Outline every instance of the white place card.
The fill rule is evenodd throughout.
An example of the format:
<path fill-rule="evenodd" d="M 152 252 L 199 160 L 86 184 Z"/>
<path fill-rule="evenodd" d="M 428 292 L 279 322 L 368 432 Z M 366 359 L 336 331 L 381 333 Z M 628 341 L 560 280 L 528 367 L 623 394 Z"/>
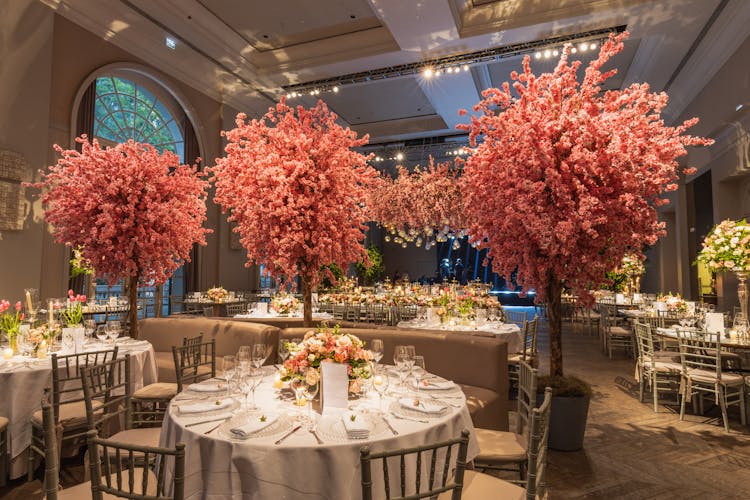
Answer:
<path fill-rule="evenodd" d="M 323 413 L 329 413 L 333 410 L 347 409 L 348 404 L 348 389 L 349 385 L 347 369 L 348 365 L 330 362 L 321 363 L 322 401 Z"/>
<path fill-rule="evenodd" d="M 615 302 L 617 305 L 621 305 L 625 304 L 625 298 L 624 294 L 620 293 L 617 293 L 615 296 Z"/>
<path fill-rule="evenodd" d="M 687 309 L 686 308 L 686 313 L 691 316 L 695 315 L 696 311 L 696 303 L 693 301 L 686 301 L 686 305 Z"/>
<path fill-rule="evenodd" d="M 720 334 L 724 332 L 724 315 L 721 313 L 706 313 L 705 315 L 706 331 L 710 333 L 718 333 Z"/>
<path fill-rule="evenodd" d="M 268 302 L 257 302 L 256 305 L 256 312 L 261 315 L 267 315 L 268 313 Z"/>
<path fill-rule="evenodd" d="M 661 311 L 666 312 L 667 310 L 667 306 L 666 302 L 660 301 L 655 301 L 653 304 L 653 309 L 656 311 Z"/>
<path fill-rule="evenodd" d="M 633 300 L 632 298 L 633 304 L 638 304 L 642 303 L 642 295 L 639 293 L 633 293 Z"/>

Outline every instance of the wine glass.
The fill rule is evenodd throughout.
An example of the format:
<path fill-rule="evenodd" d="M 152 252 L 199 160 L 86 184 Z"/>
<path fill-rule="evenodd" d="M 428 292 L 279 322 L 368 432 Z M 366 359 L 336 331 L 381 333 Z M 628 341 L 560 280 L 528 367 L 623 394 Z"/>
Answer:
<path fill-rule="evenodd" d="M 237 365 L 237 359 L 235 355 L 225 355 L 222 359 L 222 375 L 225 380 L 228 381 L 233 377 L 236 371 Z"/>
<path fill-rule="evenodd" d="M 283 339 L 279 339 L 278 354 L 279 361 L 282 366 L 290 354 L 287 341 Z"/>
<path fill-rule="evenodd" d="M 383 369 L 379 370 L 373 375 L 372 386 L 379 395 L 379 408 L 382 413 L 383 408 L 382 407 L 383 395 L 387 392 L 389 384 L 389 378 L 387 372 Z"/>
<path fill-rule="evenodd" d="M 295 405 L 302 406 L 306 404 L 306 399 L 304 396 L 305 385 L 304 378 L 298 376 L 294 376 L 290 381 L 290 386 L 295 396 Z"/>
<path fill-rule="evenodd" d="M 110 320 L 106 322 L 106 331 L 110 340 L 114 344 L 116 340 L 120 333 L 121 329 L 120 320 Z"/>
<path fill-rule="evenodd" d="M 108 334 L 105 325 L 99 325 L 95 331 L 95 332 L 97 338 L 100 342 L 105 343 L 108 338 Z"/>
<path fill-rule="evenodd" d="M 83 321 L 85 331 L 85 335 L 88 340 L 90 340 L 97 328 L 96 321 L 92 319 L 88 319 Z"/>
<path fill-rule="evenodd" d="M 247 395 L 250 393 L 252 394 L 252 406 L 246 406 L 247 409 L 254 410 L 258 409 L 255 399 L 255 390 L 260 384 L 262 380 L 262 371 L 252 368 L 248 372 L 244 374 L 240 380 L 240 386 L 243 393 Z"/>
<path fill-rule="evenodd" d="M 266 359 L 267 348 L 265 343 L 257 343 L 252 346 L 251 357 L 251 363 L 252 367 L 256 369 L 260 369 Z"/>
<path fill-rule="evenodd" d="M 239 369 L 242 373 L 246 373 L 251 366 L 252 354 L 251 346 L 240 346 L 237 355 L 237 361 Z"/>
<path fill-rule="evenodd" d="M 425 369 L 425 361 L 423 356 L 419 355 L 415 355 L 413 359 L 414 367 L 413 365 L 412 373 L 414 376 L 414 380 L 417 390 L 417 394 L 419 394 L 420 388 L 426 379 L 427 373 Z"/>
<path fill-rule="evenodd" d="M 307 419 L 309 424 L 311 425 L 315 422 L 312 414 L 312 400 L 317 396 L 319 389 L 319 380 L 313 380 L 309 377 L 305 377 L 303 385 L 303 395 L 307 403 L 308 408 L 307 413 Z M 313 377 L 316 379 L 318 377 Z"/>
<path fill-rule="evenodd" d="M 385 353 L 383 352 L 384 348 L 383 339 L 373 339 L 371 343 L 370 351 L 372 352 L 373 359 L 375 363 L 379 363 Z"/>

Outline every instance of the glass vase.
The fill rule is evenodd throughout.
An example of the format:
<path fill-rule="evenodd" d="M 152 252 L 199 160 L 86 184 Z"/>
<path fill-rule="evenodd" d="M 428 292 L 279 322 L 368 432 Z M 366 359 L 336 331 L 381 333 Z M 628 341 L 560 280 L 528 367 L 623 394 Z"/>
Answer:
<path fill-rule="evenodd" d="M 741 327 L 744 334 L 747 330 L 748 323 L 747 306 L 748 293 L 747 284 L 747 273 L 743 271 L 735 271 L 738 278 L 737 294 L 739 300 L 742 319 L 742 323 Z"/>

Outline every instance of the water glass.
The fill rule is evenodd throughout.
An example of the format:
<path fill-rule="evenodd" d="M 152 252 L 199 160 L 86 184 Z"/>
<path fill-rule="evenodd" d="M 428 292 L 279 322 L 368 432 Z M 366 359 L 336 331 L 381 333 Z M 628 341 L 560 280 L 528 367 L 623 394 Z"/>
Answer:
<path fill-rule="evenodd" d="M 313 383 L 309 383 L 312 382 L 306 378 L 303 382 L 303 395 L 306 401 L 308 407 L 307 414 L 308 423 L 311 425 L 315 422 L 312 414 L 312 400 L 317 396 L 319 389 L 320 385 L 317 380 Z"/>
<path fill-rule="evenodd" d="M 287 341 L 283 339 L 279 339 L 278 353 L 279 363 L 283 365 L 286 360 L 290 354 Z"/>
<path fill-rule="evenodd" d="M 96 330 L 95 333 L 98 340 L 103 343 L 107 341 L 108 335 L 105 325 L 99 325 Z"/>
<path fill-rule="evenodd" d="M 85 332 L 86 337 L 89 341 L 91 339 L 97 327 L 95 320 L 91 319 L 88 319 L 83 321 Z"/>
<path fill-rule="evenodd" d="M 244 374 L 240 380 L 240 386 L 243 393 L 247 395 L 252 393 L 252 406 L 247 407 L 247 409 L 254 410 L 258 409 L 255 398 L 255 391 L 262 381 L 262 372 L 259 370 L 251 369 L 248 373 Z"/>
<path fill-rule="evenodd" d="M 233 377 L 236 371 L 237 364 L 237 360 L 236 356 L 232 355 L 225 355 L 222 360 L 222 374 L 224 379 L 228 381 Z"/>
<path fill-rule="evenodd" d="M 387 392 L 389 385 L 389 378 L 387 372 L 384 370 L 377 370 L 373 375 L 372 382 L 372 386 L 379 395 L 379 407 L 381 411 L 383 410 L 382 406 L 383 396 Z"/>
<path fill-rule="evenodd" d="M 261 367 L 266 361 L 269 349 L 267 347 L 265 343 L 257 343 L 252 346 L 251 360 L 251 364 L 253 368 L 260 369 Z"/>
<path fill-rule="evenodd" d="M 240 346 L 239 350 L 237 354 L 237 361 L 240 372 L 244 374 L 248 372 L 251 367 L 252 355 L 252 346 Z"/>
<path fill-rule="evenodd" d="M 106 322 L 106 331 L 111 342 L 114 343 L 117 338 L 120 334 L 121 328 L 120 321 L 116 320 L 111 320 Z"/>
<path fill-rule="evenodd" d="M 373 339 L 371 342 L 370 350 L 372 353 L 374 362 L 379 363 L 382 358 L 384 354 L 384 345 L 382 339 Z"/>

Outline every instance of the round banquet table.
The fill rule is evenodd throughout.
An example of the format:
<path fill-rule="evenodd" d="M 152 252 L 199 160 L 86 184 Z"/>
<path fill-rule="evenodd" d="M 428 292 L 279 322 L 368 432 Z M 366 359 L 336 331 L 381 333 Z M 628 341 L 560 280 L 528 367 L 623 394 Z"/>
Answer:
<path fill-rule="evenodd" d="M 522 351 L 523 340 L 519 326 L 513 323 L 491 322 L 487 322 L 481 326 L 468 326 L 441 324 L 430 324 L 416 319 L 415 320 L 401 321 L 396 326 L 400 328 L 421 329 L 435 331 L 466 332 L 470 333 L 477 332 L 491 333 L 504 340 L 508 343 L 508 354 Z"/>
<path fill-rule="evenodd" d="M 349 403 L 360 407 L 374 428 L 369 438 L 352 440 L 336 431 L 337 426 L 343 429 L 340 415 L 318 415 L 318 433 L 324 441 L 321 445 L 304 426 L 279 444 L 274 443 L 299 423 L 293 420 L 296 412 L 306 414 L 307 408 L 297 409 L 288 390 L 273 389 L 274 372 L 269 372 L 256 391 L 256 402 L 260 410 L 245 410 L 234 408 L 199 414 L 181 413 L 180 406 L 206 400 L 205 394 L 184 391 L 172 402 L 162 425 L 160 446 L 173 447 L 178 442 L 186 443 L 185 499 L 242 499 L 348 500 L 361 498 L 360 449 L 366 445 L 374 452 L 418 446 L 457 437 L 463 429 L 474 430 L 463 394 L 457 386 L 440 396 L 448 408 L 443 414 L 423 416 L 413 420 L 394 418 L 392 410 L 404 416 L 397 400 L 398 394 L 386 395 L 383 399 L 384 414 L 380 414 L 378 395 L 372 390 L 369 396 Z M 274 425 L 245 440 L 233 439 L 228 432 L 236 418 L 260 415 L 265 411 L 281 415 Z M 373 465 L 374 498 L 381 498 L 384 493 L 380 463 L 376 461 Z M 399 477 L 398 461 L 391 463 L 391 489 L 398 492 Z M 478 453 L 478 445 L 472 431 L 466 460 L 472 460 Z M 423 485 L 428 483 L 429 455 L 423 455 Z M 167 477 L 172 477 L 172 462 L 167 462 Z M 394 435 L 385 422 L 384 416 L 398 434 Z M 411 471 L 415 469 L 416 458 L 411 456 Z M 454 467 L 457 448 L 453 449 L 452 459 Z M 438 468 L 443 463 L 439 455 Z M 425 402 L 437 400 L 425 398 Z"/>
<path fill-rule="evenodd" d="M 30 420 L 33 413 L 38 409 L 46 387 L 50 387 L 52 383 L 52 369 L 50 357 L 39 359 L 16 356 L 9 360 L 0 360 L 0 387 L 3 387 L 3 396 L 0 400 L 0 414 L 9 418 L 9 451 L 11 459 L 11 478 L 16 478 L 25 474 L 27 469 L 26 450 L 31 443 L 32 430 Z M 118 357 L 128 352 L 131 356 L 131 391 L 157 381 L 157 371 L 153 346 L 146 341 L 131 341 L 127 338 L 120 338 L 118 342 Z M 91 352 L 111 348 L 111 344 L 102 344 L 98 342 L 89 342 L 84 349 Z M 59 351 L 58 355 L 65 355 L 66 351 Z"/>

